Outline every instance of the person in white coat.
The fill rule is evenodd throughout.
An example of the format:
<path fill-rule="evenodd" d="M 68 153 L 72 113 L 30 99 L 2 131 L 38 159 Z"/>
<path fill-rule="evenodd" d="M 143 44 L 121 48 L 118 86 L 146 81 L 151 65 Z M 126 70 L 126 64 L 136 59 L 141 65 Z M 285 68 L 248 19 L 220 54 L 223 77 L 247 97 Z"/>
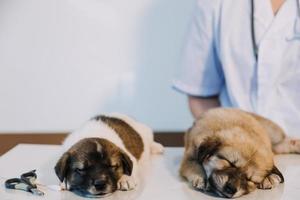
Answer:
<path fill-rule="evenodd" d="M 198 0 L 188 34 L 184 52 L 183 66 L 180 75 L 174 82 L 174 88 L 188 95 L 190 109 L 195 118 L 208 109 L 219 106 L 228 107 L 235 107 L 262 115 L 276 122 L 291 136 L 300 136 L 300 0 Z"/>

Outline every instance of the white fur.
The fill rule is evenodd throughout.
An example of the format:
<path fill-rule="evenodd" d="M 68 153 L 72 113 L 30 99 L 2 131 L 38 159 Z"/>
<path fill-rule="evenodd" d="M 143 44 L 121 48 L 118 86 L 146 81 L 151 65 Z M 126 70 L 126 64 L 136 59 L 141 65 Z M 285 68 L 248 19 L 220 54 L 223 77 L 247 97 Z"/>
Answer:
<path fill-rule="evenodd" d="M 132 127 L 141 137 L 144 144 L 144 149 L 140 159 L 138 160 L 126 149 L 125 145 L 122 140 L 119 136 L 112 128 L 108 126 L 100 120 L 91 119 L 84 124 L 77 130 L 71 133 L 65 140 L 63 144 L 63 149 L 66 151 L 73 145 L 82 139 L 87 138 L 93 137 L 106 139 L 113 143 L 120 148 L 129 156 L 133 163 L 133 168 L 131 176 L 127 176 L 121 177 L 120 181 L 118 184 L 118 189 L 123 190 L 130 190 L 134 188 L 137 184 L 137 178 L 139 165 L 142 165 L 142 162 L 149 160 L 150 154 L 158 154 L 163 153 L 163 147 L 161 144 L 154 142 L 153 131 L 147 126 L 125 115 L 114 113 L 106 116 L 114 117 L 120 119 L 124 121 Z"/>

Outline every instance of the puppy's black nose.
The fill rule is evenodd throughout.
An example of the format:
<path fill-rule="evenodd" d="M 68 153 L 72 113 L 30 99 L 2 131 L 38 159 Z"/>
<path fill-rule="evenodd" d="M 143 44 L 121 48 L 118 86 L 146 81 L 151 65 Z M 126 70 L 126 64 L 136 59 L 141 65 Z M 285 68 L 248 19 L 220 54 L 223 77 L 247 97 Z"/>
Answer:
<path fill-rule="evenodd" d="M 94 183 L 95 188 L 98 190 L 104 190 L 105 189 L 107 185 L 105 180 L 96 180 Z"/>
<path fill-rule="evenodd" d="M 224 190 L 227 194 L 234 195 L 237 191 L 237 190 L 234 186 L 230 184 L 226 184 L 224 188 Z"/>

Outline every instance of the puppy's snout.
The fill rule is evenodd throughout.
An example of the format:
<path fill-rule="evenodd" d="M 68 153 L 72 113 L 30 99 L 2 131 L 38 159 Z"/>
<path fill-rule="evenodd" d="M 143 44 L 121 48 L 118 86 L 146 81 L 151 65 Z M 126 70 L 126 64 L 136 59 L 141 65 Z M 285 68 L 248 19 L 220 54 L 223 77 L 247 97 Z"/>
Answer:
<path fill-rule="evenodd" d="M 106 189 L 107 185 L 107 181 L 104 179 L 100 180 L 98 180 L 94 181 L 94 185 L 97 190 L 102 190 Z"/>
<path fill-rule="evenodd" d="M 228 183 L 224 186 L 224 190 L 223 188 L 224 192 L 226 192 L 228 194 L 233 196 L 237 191 L 236 187 L 231 184 L 228 184 Z"/>

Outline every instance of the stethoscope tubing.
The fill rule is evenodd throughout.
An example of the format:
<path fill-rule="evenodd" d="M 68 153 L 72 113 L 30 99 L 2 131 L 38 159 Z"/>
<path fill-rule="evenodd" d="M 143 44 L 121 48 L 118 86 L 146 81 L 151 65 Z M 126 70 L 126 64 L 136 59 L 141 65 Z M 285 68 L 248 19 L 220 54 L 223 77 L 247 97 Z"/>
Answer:
<path fill-rule="evenodd" d="M 258 48 L 256 42 L 255 27 L 254 20 L 255 22 L 254 17 L 254 13 L 255 9 L 254 0 L 251 0 L 251 33 L 252 41 L 253 53 L 255 57 L 256 61 L 258 58 Z"/>

